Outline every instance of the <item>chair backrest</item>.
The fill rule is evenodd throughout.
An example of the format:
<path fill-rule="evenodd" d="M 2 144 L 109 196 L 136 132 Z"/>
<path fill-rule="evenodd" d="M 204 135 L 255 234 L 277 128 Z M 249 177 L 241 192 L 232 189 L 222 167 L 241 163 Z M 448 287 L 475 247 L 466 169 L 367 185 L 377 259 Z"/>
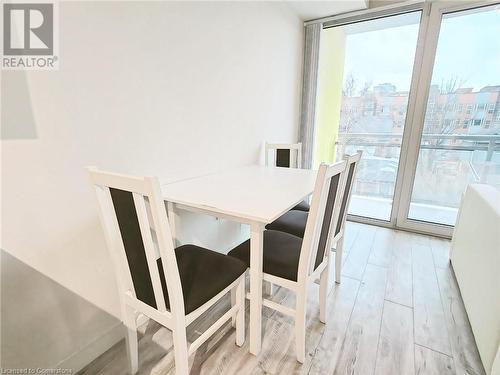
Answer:
<path fill-rule="evenodd" d="M 170 312 L 179 316 L 184 316 L 184 303 L 178 268 L 168 219 L 158 180 L 152 177 L 137 177 L 99 171 L 94 167 L 87 167 L 97 195 L 101 222 L 105 233 L 106 241 L 114 263 L 121 292 L 133 299 L 135 307 L 143 308 L 144 312 L 152 308 L 165 313 L 170 305 Z M 168 290 L 167 296 L 162 292 Z M 123 304 L 124 296 L 120 296 Z"/>
<path fill-rule="evenodd" d="M 329 165 L 322 163 L 319 168 L 312 197 L 311 207 L 309 212 L 302 244 L 298 273 L 298 281 L 302 280 L 308 276 L 319 266 L 326 260 L 329 255 L 328 249 L 330 245 L 332 228 L 335 226 L 339 216 L 340 199 L 343 176 L 346 169 L 346 161 L 342 161 Z"/>
<path fill-rule="evenodd" d="M 271 160 L 269 157 L 270 152 L 272 151 L 274 157 L 272 165 L 278 167 L 297 168 L 301 168 L 302 148 L 302 143 L 290 144 L 272 144 L 266 143 L 265 148 L 265 160 L 266 166 L 270 166 Z"/>
<path fill-rule="evenodd" d="M 339 237 L 343 235 L 344 228 L 353 185 L 354 180 L 356 175 L 357 167 L 362 155 L 362 151 L 358 149 L 358 152 L 350 155 L 346 153 L 343 157 L 343 160 L 347 163 L 346 170 L 343 183 L 342 192 L 342 201 L 339 214 L 339 219 L 336 224 L 336 227 L 334 237 Z"/>

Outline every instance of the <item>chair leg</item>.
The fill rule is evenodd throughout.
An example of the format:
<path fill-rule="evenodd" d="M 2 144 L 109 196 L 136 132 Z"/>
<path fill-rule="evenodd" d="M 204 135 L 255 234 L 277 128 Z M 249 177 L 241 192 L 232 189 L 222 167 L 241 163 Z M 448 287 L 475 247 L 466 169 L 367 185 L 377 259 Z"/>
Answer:
<path fill-rule="evenodd" d="M 245 277 L 242 277 L 236 288 L 236 303 L 240 306 L 236 315 L 236 345 L 241 347 L 245 340 Z"/>
<path fill-rule="evenodd" d="M 327 264 L 320 276 L 319 300 L 320 308 L 320 320 L 322 323 L 326 323 L 327 311 L 327 305 L 328 287 L 329 273 L 330 263 L 329 261 L 330 257 L 328 256 L 327 260 Z"/>
<path fill-rule="evenodd" d="M 264 282 L 265 289 L 265 293 L 270 296 L 272 296 L 274 293 L 274 285 L 270 282 Z"/>
<path fill-rule="evenodd" d="M 343 235 L 337 242 L 336 246 L 335 261 L 335 281 L 340 284 L 341 280 L 342 263 L 343 247 L 343 239 L 344 241 Z"/>
<path fill-rule="evenodd" d="M 297 290 L 296 306 L 295 327 L 296 354 L 298 363 L 304 363 L 305 359 L 305 342 L 306 320 L 306 287 Z"/>
<path fill-rule="evenodd" d="M 135 375 L 138 371 L 138 344 L 137 333 L 136 316 L 135 312 L 130 307 L 126 306 L 124 310 L 124 324 L 126 331 L 126 343 L 127 355 L 129 362 L 129 371 L 131 375 Z"/>
<path fill-rule="evenodd" d="M 237 286 L 236 288 L 232 288 L 230 292 L 231 300 L 231 307 L 235 306 L 235 305 L 237 302 Z M 232 327 L 236 327 L 236 318 L 234 315 L 231 319 L 231 321 Z"/>
<path fill-rule="evenodd" d="M 186 335 L 186 331 L 185 327 L 179 326 L 173 330 L 173 340 L 175 360 L 175 375 L 189 375 L 188 350 L 188 344 Z"/>

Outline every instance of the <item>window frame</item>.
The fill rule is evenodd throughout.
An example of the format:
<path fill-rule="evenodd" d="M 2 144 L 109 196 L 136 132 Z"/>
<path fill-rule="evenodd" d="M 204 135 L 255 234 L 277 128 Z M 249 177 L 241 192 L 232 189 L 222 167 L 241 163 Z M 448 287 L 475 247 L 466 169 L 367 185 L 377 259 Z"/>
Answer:
<path fill-rule="evenodd" d="M 419 233 L 431 234 L 450 238 L 453 231 L 452 226 L 415 220 L 408 218 L 417 164 L 425 122 L 425 118 L 439 116 L 437 108 L 440 103 L 428 103 L 431 82 L 442 18 L 445 14 L 494 5 L 500 2 L 483 1 L 454 0 L 443 2 L 408 1 L 403 4 L 393 4 L 372 9 L 305 22 L 305 25 L 318 22 L 322 23 L 324 29 L 364 21 L 417 11 L 421 11 L 421 16 L 415 56 L 407 108 L 406 123 L 404 128 L 392 207 L 390 221 L 348 215 L 348 220 L 387 227 L 404 229 Z M 458 103 L 458 112 L 463 114 L 459 120 L 471 125 L 475 106 L 471 105 L 470 112 L 466 114 L 467 103 Z M 500 110 L 495 116 L 500 120 Z"/>

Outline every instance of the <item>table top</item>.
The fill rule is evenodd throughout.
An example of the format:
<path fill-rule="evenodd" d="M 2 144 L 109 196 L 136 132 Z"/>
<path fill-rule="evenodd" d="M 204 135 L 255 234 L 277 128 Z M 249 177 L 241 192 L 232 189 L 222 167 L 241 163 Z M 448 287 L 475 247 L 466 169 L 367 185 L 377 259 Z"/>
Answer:
<path fill-rule="evenodd" d="M 312 170 L 257 166 L 247 166 L 162 185 L 161 187 L 164 200 L 215 214 L 219 214 L 249 221 L 255 221 L 266 224 L 272 222 L 304 199 L 313 192 L 317 172 Z"/>

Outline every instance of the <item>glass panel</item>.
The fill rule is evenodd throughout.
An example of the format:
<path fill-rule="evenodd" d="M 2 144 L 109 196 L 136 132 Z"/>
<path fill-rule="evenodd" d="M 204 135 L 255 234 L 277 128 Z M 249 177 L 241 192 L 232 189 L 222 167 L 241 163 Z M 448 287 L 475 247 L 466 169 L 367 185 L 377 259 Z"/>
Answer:
<path fill-rule="evenodd" d="M 403 131 L 405 124 L 408 100 L 421 13 L 418 11 L 335 27 L 324 30 L 321 40 L 321 46 L 317 127 L 315 143 L 315 164 L 341 159 L 344 153 L 363 150 L 363 155 L 358 168 L 348 213 L 361 216 L 389 221 L 391 213 Z"/>
<path fill-rule="evenodd" d="M 442 21 L 426 112 L 423 132 L 408 217 L 417 220 L 454 226 L 462 194 L 469 183 L 484 183 L 500 186 L 500 7 L 498 5 L 445 14 Z"/>

